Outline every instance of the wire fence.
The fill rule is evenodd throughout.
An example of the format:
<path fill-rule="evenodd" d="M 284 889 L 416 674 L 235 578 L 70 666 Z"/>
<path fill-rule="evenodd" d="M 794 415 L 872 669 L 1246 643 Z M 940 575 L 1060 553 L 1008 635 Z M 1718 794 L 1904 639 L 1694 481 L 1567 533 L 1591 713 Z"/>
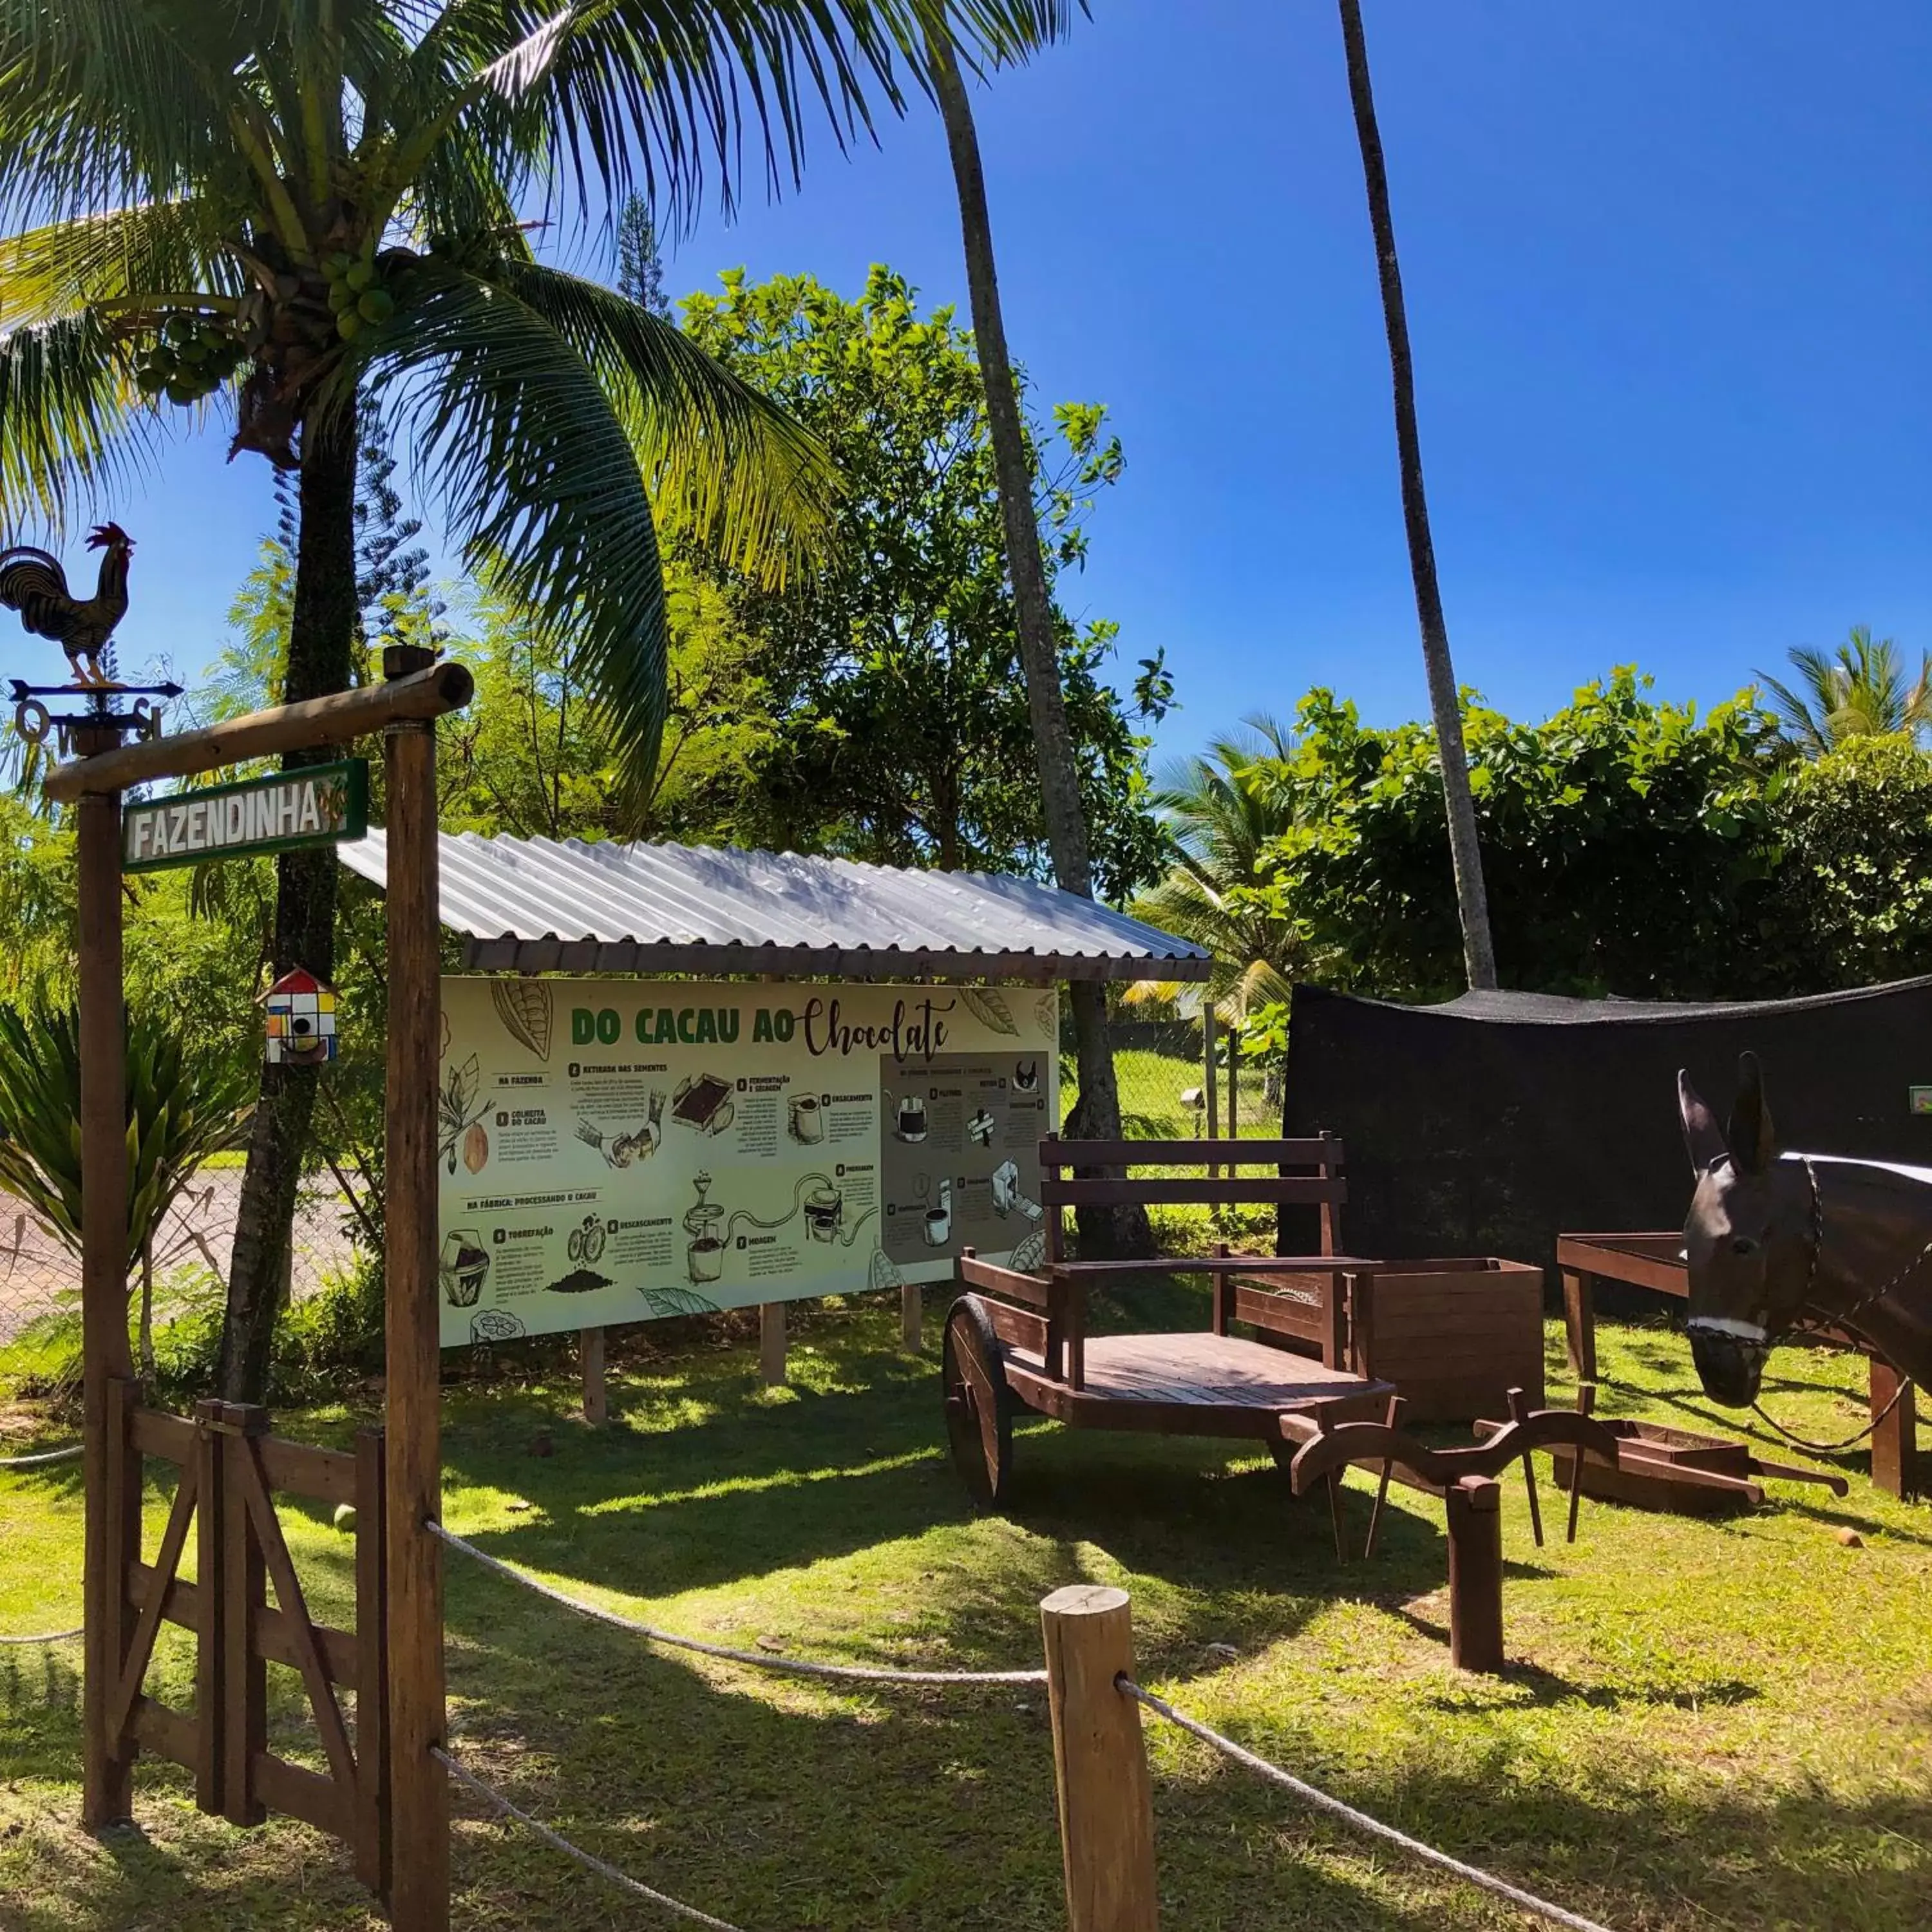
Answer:
<path fill-rule="evenodd" d="M 1226 1035 L 1217 1031 L 1214 1064 L 1208 1064 L 1202 1028 L 1196 1021 L 1142 1022 L 1120 1018 L 1112 1025 L 1116 1073 L 1125 1130 L 1131 1138 L 1180 1139 L 1216 1136 L 1278 1136 L 1282 1112 L 1280 1070 L 1252 1063 L 1237 1054 L 1230 1066 Z"/>
<path fill-rule="evenodd" d="M 204 1171 L 171 1208 L 154 1244 L 154 1265 L 158 1319 L 219 1298 L 227 1280 L 243 1176 L 236 1166 Z M 0 1192 L 0 1348 L 79 1323 L 80 1260 L 16 1198 Z M 353 1262 L 352 1210 L 334 1180 L 325 1176 L 300 1191 L 290 1262 L 289 1286 L 292 1300 L 306 1299 L 347 1272 Z"/>

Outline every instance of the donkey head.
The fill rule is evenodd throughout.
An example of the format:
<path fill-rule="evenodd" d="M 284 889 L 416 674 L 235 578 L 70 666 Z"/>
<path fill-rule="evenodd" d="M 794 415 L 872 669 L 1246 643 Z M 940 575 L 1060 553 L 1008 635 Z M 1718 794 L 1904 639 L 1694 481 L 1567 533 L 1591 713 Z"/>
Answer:
<path fill-rule="evenodd" d="M 1756 1399 L 1769 1348 L 1796 1324 L 1808 1294 L 1812 1270 L 1814 1227 L 1809 1186 L 1802 1163 L 1778 1160 L 1759 1061 L 1749 1052 L 1741 1055 L 1739 1092 L 1726 1129 L 1723 1131 L 1683 1072 L 1678 1075 L 1679 1113 L 1697 1184 L 1684 1231 L 1690 1290 L 1688 1329 L 1694 1362 L 1706 1393 L 1718 1403 L 1744 1407 Z"/>

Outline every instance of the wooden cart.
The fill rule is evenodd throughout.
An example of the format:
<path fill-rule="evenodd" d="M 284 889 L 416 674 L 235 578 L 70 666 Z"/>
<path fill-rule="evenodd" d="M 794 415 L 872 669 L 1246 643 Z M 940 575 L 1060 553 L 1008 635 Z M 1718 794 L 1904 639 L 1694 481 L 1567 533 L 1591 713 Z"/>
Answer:
<path fill-rule="evenodd" d="M 1023 1407 L 1074 1426 L 1230 1437 L 1268 1443 L 1285 1465 L 1297 1442 L 1283 1431 L 1284 1415 L 1329 1424 L 1383 1415 L 1394 1387 L 1342 1366 L 1346 1276 L 1372 1270 L 1376 1264 L 1340 1253 L 1340 1214 L 1346 1195 L 1342 1143 L 1326 1137 L 1286 1141 L 1100 1142 L 1046 1139 L 1041 1146 L 1043 1262 L 1037 1274 L 998 1266 L 966 1251 L 959 1268 L 969 1292 L 955 1302 L 945 1324 L 942 1371 L 947 1426 L 955 1460 L 976 1500 L 987 1506 L 1001 1501 L 1011 1474 L 1012 1418 Z M 1315 1204 L 1320 1211 L 1320 1252 L 1304 1257 L 1229 1253 L 1111 1262 L 1066 1259 L 1061 1222 L 1067 1208 L 1129 1205 Z M 1088 1336 L 1086 1293 L 1096 1283 L 1203 1273 L 1216 1281 L 1214 1332 Z M 1200 1167 L 1212 1163 L 1208 1174 L 1130 1178 L 1130 1166 Z M 1247 1340 L 1227 1331 L 1238 1321 L 1267 1339 Z M 1272 1168 L 1271 1174 L 1243 1178 L 1236 1168 Z"/>
<path fill-rule="evenodd" d="M 1514 1420 L 1489 1441 L 1448 1451 L 1427 1448 L 1398 1426 L 1403 1403 L 1394 1384 L 1352 1369 L 1351 1318 L 1384 1265 L 1340 1252 L 1343 1145 L 1327 1136 L 1301 1140 L 1106 1143 L 1046 1139 L 1041 1147 L 1043 1258 L 1038 1274 L 992 1264 L 967 1250 L 960 1270 L 971 1292 L 957 1299 L 946 1318 L 941 1368 L 946 1422 L 955 1463 L 982 1507 L 1000 1502 L 1011 1480 L 1012 1418 L 1022 1407 L 1072 1426 L 1222 1436 L 1266 1443 L 1299 1495 L 1318 1481 L 1328 1486 L 1339 1553 L 1344 1553 L 1338 1484 L 1352 1463 L 1380 1472 L 1372 1540 L 1391 1477 L 1444 1500 L 1449 1546 L 1451 1657 L 1464 1668 L 1496 1672 L 1504 1664 L 1498 1472 L 1534 1449 L 1562 1443 L 1616 1460 L 1616 1438 L 1586 1414 L 1531 1408 L 1522 1389 L 1510 1391 Z M 1306 1256 L 1213 1253 L 1132 1262 L 1069 1261 L 1064 1254 L 1062 1216 L 1066 1208 L 1130 1204 L 1312 1204 L 1319 1210 L 1319 1252 Z M 1215 1284 L 1210 1333 L 1088 1336 L 1085 1293 L 1094 1282 L 1184 1274 L 1206 1274 Z M 1131 1166 L 1203 1167 L 1207 1176 L 1128 1178 Z M 1244 1179 L 1234 1169 L 1258 1165 L 1274 1172 Z"/>

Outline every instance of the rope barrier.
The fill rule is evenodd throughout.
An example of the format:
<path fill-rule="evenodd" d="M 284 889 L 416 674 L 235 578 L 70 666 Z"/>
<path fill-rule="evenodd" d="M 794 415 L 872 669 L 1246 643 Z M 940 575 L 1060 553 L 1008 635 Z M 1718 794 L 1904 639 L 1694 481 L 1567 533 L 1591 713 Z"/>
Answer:
<path fill-rule="evenodd" d="M 1244 1748 L 1146 1690 L 1124 1674 L 1116 1679 L 1117 1688 L 1124 1694 L 1257 1774 L 1292 1792 L 1307 1802 L 1364 1832 L 1393 1844 L 1409 1853 L 1572 1932 L 1608 1932 L 1608 1928 L 1534 1895 L 1491 1874 L 1441 1852 L 1305 1782 Z"/>
<path fill-rule="evenodd" d="M 452 1778 L 481 1798 L 500 1814 L 516 1820 L 550 1846 L 607 1881 L 678 1916 L 719 1932 L 741 1932 L 735 1925 L 651 1888 L 567 1840 L 465 1768 L 442 1748 L 433 1747 L 431 1754 Z"/>
<path fill-rule="evenodd" d="M 1778 1436 L 1794 1446 L 1817 1455 L 1831 1455 L 1853 1448 L 1870 1436 L 1890 1418 L 1905 1396 L 1912 1390 L 1915 1383 L 1909 1378 L 1902 1381 L 1882 1410 L 1856 1433 L 1840 1442 L 1828 1444 L 1814 1442 L 1797 1434 L 1780 1424 L 1756 1400 L 1752 1403 L 1753 1412 Z"/>
<path fill-rule="evenodd" d="M 85 1635 L 85 1625 L 64 1630 L 32 1636 L 0 1636 L 0 1646 L 30 1646 L 51 1645 L 79 1638 Z"/>
<path fill-rule="evenodd" d="M 85 1444 L 75 1444 L 61 1450 L 16 1457 L 0 1458 L 0 1468 L 12 1469 L 25 1468 L 61 1462 L 80 1458 L 84 1453 Z"/>
<path fill-rule="evenodd" d="M 660 1644 L 774 1672 L 834 1680 L 881 1684 L 1027 1686 L 1046 1683 L 1045 1670 L 982 1672 L 946 1672 L 829 1664 L 744 1651 L 672 1633 L 581 1600 L 541 1582 L 487 1552 L 433 1520 L 425 1526 L 439 1540 L 486 1568 L 577 1613 Z"/>

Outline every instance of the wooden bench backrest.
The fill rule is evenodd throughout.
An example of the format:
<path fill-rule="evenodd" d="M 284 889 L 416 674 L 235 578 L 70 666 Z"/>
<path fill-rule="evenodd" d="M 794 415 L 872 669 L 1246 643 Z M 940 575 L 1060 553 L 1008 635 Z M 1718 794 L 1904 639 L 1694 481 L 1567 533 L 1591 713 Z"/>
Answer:
<path fill-rule="evenodd" d="M 1156 1205 L 1314 1204 L 1319 1208 L 1320 1254 L 1342 1252 L 1340 1210 L 1347 1198 L 1344 1142 L 1330 1136 L 1283 1140 L 1096 1141 L 1064 1139 L 1049 1135 L 1040 1143 L 1042 1204 L 1047 1210 L 1043 1229 L 1048 1262 L 1064 1258 L 1063 1209 L 1084 1206 Z M 1144 1166 L 1202 1168 L 1202 1175 L 1136 1178 L 1127 1170 Z M 1274 1168 L 1272 1174 L 1244 1177 L 1233 1170 L 1256 1166 Z"/>

